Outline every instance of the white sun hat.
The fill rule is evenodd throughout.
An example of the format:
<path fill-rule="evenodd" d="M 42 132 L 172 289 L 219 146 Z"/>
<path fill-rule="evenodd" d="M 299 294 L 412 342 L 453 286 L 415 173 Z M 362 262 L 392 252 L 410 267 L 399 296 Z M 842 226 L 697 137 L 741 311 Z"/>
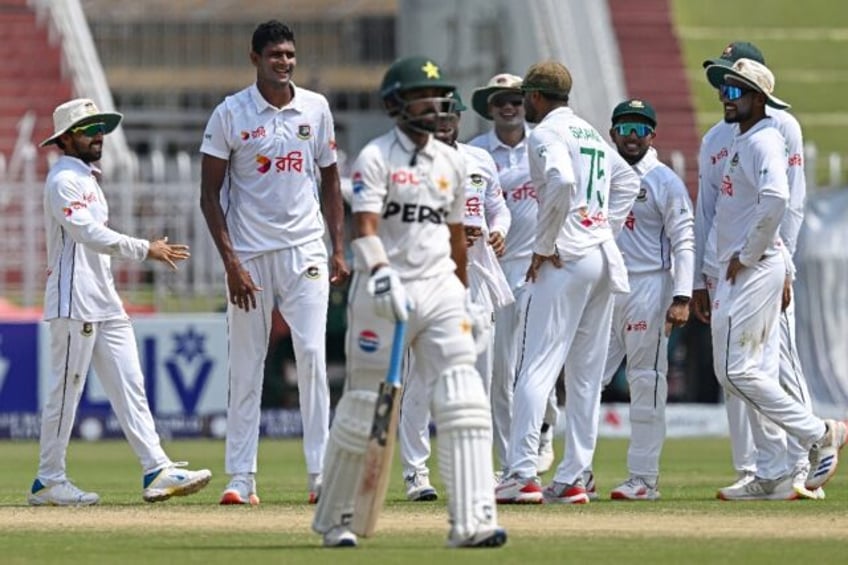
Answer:
<path fill-rule="evenodd" d="M 707 66 L 706 71 L 708 80 L 714 88 L 719 88 L 723 84 L 727 84 L 725 80 L 729 77 L 749 86 L 753 89 L 765 95 L 767 105 L 780 109 L 786 109 L 792 106 L 773 95 L 775 80 L 773 73 L 763 64 L 749 58 L 739 58 L 730 67 L 718 64 Z"/>
<path fill-rule="evenodd" d="M 58 106 L 53 113 L 54 133 L 40 144 L 41 147 L 54 143 L 59 137 L 70 129 L 83 122 L 93 123 L 100 122 L 105 124 L 105 134 L 111 133 L 121 122 L 123 115 L 115 112 L 100 112 L 93 100 L 86 98 L 80 98 L 68 101 Z"/>

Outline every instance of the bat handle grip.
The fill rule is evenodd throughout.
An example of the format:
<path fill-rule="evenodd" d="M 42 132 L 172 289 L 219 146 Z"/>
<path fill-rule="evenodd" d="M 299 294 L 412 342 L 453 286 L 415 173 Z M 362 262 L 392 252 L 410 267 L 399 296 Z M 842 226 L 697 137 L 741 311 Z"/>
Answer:
<path fill-rule="evenodd" d="M 400 381 L 401 367 L 403 357 L 405 340 L 406 322 L 398 320 L 395 325 L 394 333 L 389 364 L 388 377 L 388 381 L 392 384 L 398 384 Z"/>

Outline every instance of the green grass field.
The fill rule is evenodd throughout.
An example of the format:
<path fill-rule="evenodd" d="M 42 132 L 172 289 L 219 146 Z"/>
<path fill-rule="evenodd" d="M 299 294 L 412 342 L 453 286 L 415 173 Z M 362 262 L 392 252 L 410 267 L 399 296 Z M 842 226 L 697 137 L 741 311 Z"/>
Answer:
<path fill-rule="evenodd" d="M 714 90 L 707 84 L 701 65 L 703 60 L 718 56 L 728 43 L 738 40 L 754 42 L 763 51 L 767 64 L 776 74 L 776 95 L 792 104 L 792 112 L 802 125 L 806 142 L 815 143 L 819 152 L 817 178 L 820 184 L 828 183 L 827 156 L 834 151 L 848 162 L 848 155 L 843 132 L 848 123 L 848 116 L 843 93 L 848 84 L 848 4 L 829 0 L 808 0 L 801 2 L 785 0 L 672 0 L 675 21 L 682 44 L 697 113 L 697 122 L 702 133 L 721 118 L 721 107 Z"/>
<path fill-rule="evenodd" d="M 263 441 L 260 445 L 259 508 L 219 507 L 216 501 L 228 478 L 223 473 L 223 443 L 216 441 L 171 442 L 165 447 L 172 457 L 189 459 L 194 467 L 208 466 L 215 474 L 212 484 L 197 496 L 146 505 L 140 497 L 141 476 L 127 443 L 121 441 L 71 444 L 68 474 L 82 487 L 100 492 L 102 505 L 88 508 L 29 508 L 24 499 L 36 466 L 37 446 L 34 442 L 1 442 L 0 451 L 0 537 L 3 541 L 1 562 L 7 565 L 27 563 L 205 563 L 363 563 L 543 563 L 566 562 L 671 564 L 676 563 L 840 563 L 845 561 L 844 533 L 848 527 L 848 478 L 839 475 L 828 485 L 826 501 L 728 503 L 715 500 L 715 489 L 732 481 L 727 439 L 668 440 L 663 457 L 662 500 L 654 503 L 623 503 L 604 500 L 581 507 L 551 506 L 499 507 L 500 520 L 511 535 L 505 548 L 494 550 L 450 550 L 443 547 L 447 529 L 445 502 L 413 503 L 405 502 L 399 472 L 394 473 L 387 506 L 376 537 L 363 541 L 356 550 L 325 550 L 309 528 L 313 508 L 305 503 L 305 476 L 300 441 Z M 594 466 L 602 496 L 625 477 L 625 441 L 601 440 Z M 433 466 L 435 485 L 444 493 Z"/>

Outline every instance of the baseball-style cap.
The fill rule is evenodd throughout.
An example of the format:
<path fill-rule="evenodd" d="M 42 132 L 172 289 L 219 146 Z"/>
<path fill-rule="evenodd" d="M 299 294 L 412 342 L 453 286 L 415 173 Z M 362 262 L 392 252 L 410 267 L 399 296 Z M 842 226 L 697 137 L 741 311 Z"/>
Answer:
<path fill-rule="evenodd" d="M 764 65 L 754 60 L 742 58 L 733 63 L 731 67 L 720 65 L 711 65 L 707 67 L 706 72 L 708 80 L 713 87 L 717 88 L 726 83 L 726 79 L 730 77 L 765 95 L 767 105 L 780 109 L 788 109 L 790 105 L 773 95 L 775 81 L 773 73 Z"/>
<path fill-rule="evenodd" d="M 702 64 L 703 68 L 713 65 L 721 65 L 729 67 L 737 60 L 741 58 L 745 58 L 753 60 L 762 64 L 765 64 L 764 56 L 758 47 L 751 42 L 737 41 L 727 45 L 720 56 L 714 59 L 707 59 Z"/>
<path fill-rule="evenodd" d="M 472 94 L 472 107 L 477 114 L 488 120 L 493 120 L 488 108 L 488 103 L 494 95 L 504 92 L 508 92 L 521 93 L 520 89 L 522 81 L 521 77 L 507 73 L 500 73 L 491 78 L 488 82 L 486 86 L 475 89 Z"/>
<path fill-rule="evenodd" d="M 532 65 L 528 70 L 523 80 L 521 87 L 522 91 L 539 91 L 552 94 L 566 96 L 569 94 L 572 86 L 572 78 L 568 69 L 562 64 L 556 61 L 549 60 Z"/>
<path fill-rule="evenodd" d="M 611 120 L 614 125 L 621 117 L 629 115 L 637 115 L 648 119 L 652 127 L 656 128 L 657 124 L 656 112 L 652 106 L 646 101 L 639 99 L 631 99 L 620 103 L 614 108 Z"/>
<path fill-rule="evenodd" d="M 120 123 L 123 117 L 121 113 L 111 112 L 100 112 L 95 103 L 89 98 L 80 98 L 71 100 L 60 105 L 53 111 L 54 133 L 40 144 L 41 147 L 54 143 L 65 132 L 83 122 L 102 122 L 104 126 L 104 134 L 111 133 Z"/>
<path fill-rule="evenodd" d="M 452 110 L 455 113 L 460 113 L 468 109 L 464 104 L 460 94 L 458 90 L 451 92 L 448 97 L 453 99 L 455 102 L 454 106 Z"/>

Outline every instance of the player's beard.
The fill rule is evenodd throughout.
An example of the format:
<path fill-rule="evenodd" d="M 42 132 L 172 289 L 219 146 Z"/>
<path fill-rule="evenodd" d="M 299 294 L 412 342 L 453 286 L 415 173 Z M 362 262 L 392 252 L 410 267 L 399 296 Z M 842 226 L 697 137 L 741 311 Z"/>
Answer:
<path fill-rule="evenodd" d="M 740 110 L 739 106 L 734 105 L 732 110 L 729 112 L 725 107 L 724 118 L 725 123 L 741 123 L 751 119 L 753 113 L 753 109 L 750 105 L 746 110 Z"/>
<path fill-rule="evenodd" d="M 89 164 L 100 160 L 102 156 L 103 137 L 99 140 L 91 139 L 91 138 L 75 140 L 72 141 L 73 147 L 76 157 L 83 161 L 84 163 Z"/>

